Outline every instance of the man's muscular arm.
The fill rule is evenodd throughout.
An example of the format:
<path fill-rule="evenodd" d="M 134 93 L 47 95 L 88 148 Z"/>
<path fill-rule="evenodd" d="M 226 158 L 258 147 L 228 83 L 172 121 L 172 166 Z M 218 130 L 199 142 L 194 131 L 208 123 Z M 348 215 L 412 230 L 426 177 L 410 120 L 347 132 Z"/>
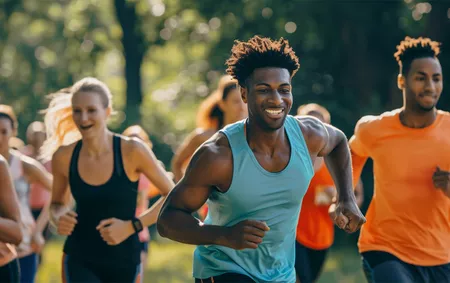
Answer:
<path fill-rule="evenodd" d="M 260 244 L 265 233 L 269 228 L 263 222 L 252 220 L 244 220 L 231 227 L 203 224 L 191 214 L 197 210 L 205 203 L 212 192 L 216 189 L 226 193 L 231 183 L 233 168 L 232 154 L 226 137 L 221 134 L 216 134 L 211 140 L 202 145 L 196 152 L 191 160 L 184 177 L 169 194 L 161 210 L 157 224 L 157 228 L 160 235 L 182 243 L 198 245 L 220 245 L 235 249 L 256 248 Z"/>
<path fill-rule="evenodd" d="M 185 177 L 177 184 L 167 198 L 161 210 L 157 224 L 158 231 L 162 236 L 177 241 L 189 244 L 202 245 L 216 244 L 220 245 L 223 241 L 224 227 L 208 225 L 204 225 L 191 214 L 196 211 L 205 203 L 215 187 L 228 187 L 232 176 L 232 158 L 231 151 L 225 137 L 218 135 L 210 141 L 206 142 L 194 155 L 186 171 Z"/>
<path fill-rule="evenodd" d="M 337 194 L 336 224 L 342 229 L 344 229 L 348 232 L 354 232 L 359 229 L 365 221 L 364 217 L 357 206 L 353 190 L 352 174 L 351 157 L 346 137 L 342 131 L 330 125 L 323 123 L 316 118 L 304 116 L 298 118 L 308 146 L 311 155 L 316 156 L 323 157 L 336 186 Z"/>

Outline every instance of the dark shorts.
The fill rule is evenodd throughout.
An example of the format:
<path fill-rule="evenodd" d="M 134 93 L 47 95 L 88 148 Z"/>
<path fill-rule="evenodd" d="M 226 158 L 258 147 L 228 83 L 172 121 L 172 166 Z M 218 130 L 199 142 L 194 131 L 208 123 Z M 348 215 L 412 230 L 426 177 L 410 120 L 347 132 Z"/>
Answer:
<path fill-rule="evenodd" d="M 18 258 L 14 260 L 5 265 L 0 267 L 0 282 L 4 282 L 19 283 L 20 281 L 20 270 Z"/>
<path fill-rule="evenodd" d="M 295 252 L 296 253 L 295 266 L 296 273 L 301 283 L 308 283 L 315 282 L 319 276 L 323 266 L 325 262 L 326 256 L 328 252 L 328 249 L 318 250 L 311 249 L 304 246 L 296 241 Z"/>
<path fill-rule="evenodd" d="M 115 267 L 100 263 L 86 262 L 73 258 L 69 255 L 63 254 L 62 278 L 62 282 L 66 283 L 79 282 L 88 282 L 92 283 L 109 282 L 117 282 L 130 283 L 139 282 L 139 278 L 141 265 L 131 265 L 113 266 Z"/>
<path fill-rule="evenodd" d="M 37 271 L 39 259 L 37 254 L 34 253 L 19 259 L 20 271 L 20 278 L 21 276 L 20 282 L 23 283 L 32 283 L 34 282 Z"/>
<path fill-rule="evenodd" d="M 249 277 L 241 274 L 233 273 L 226 273 L 221 275 L 212 277 L 205 279 L 195 279 L 195 283 L 233 283 L 237 282 L 246 283 L 254 283 L 256 282 Z"/>
<path fill-rule="evenodd" d="M 391 282 L 400 283 L 450 283 L 450 263 L 436 266 L 419 266 L 406 263 L 400 260 L 400 259 L 389 253 L 380 251 L 370 251 L 362 253 L 362 260 L 363 268 L 366 278 L 369 283 L 387 283 Z"/>

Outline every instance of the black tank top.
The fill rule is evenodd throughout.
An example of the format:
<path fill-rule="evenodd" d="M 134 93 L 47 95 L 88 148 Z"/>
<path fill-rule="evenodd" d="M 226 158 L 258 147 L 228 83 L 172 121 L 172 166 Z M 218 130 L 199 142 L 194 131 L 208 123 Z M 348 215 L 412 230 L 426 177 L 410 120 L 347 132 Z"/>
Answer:
<path fill-rule="evenodd" d="M 98 186 L 93 186 L 86 183 L 81 179 L 78 169 L 78 164 L 79 156 L 82 145 L 81 139 L 75 146 L 70 163 L 69 176 L 69 182 L 72 194 L 76 202 L 76 213 L 78 214 L 77 223 L 72 234 L 67 239 L 64 246 L 64 252 L 69 255 L 84 261 L 91 261 L 114 265 L 135 264 L 140 264 L 140 248 L 138 236 L 136 233 L 131 236 L 119 245 L 110 246 L 102 239 L 100 234 L 96 227 L 101 221 L 110 218 L 115 218 L 123 220 L 131 220 L 135 214 L 138 189 L 138 182 L 134 182 L 130 181 L 124 170 L 120 144 L 121 138 L 115 135 L 113 137 L 113 154 L 114 158 L 113 171 L 112 175 L 106 183 Z"/>

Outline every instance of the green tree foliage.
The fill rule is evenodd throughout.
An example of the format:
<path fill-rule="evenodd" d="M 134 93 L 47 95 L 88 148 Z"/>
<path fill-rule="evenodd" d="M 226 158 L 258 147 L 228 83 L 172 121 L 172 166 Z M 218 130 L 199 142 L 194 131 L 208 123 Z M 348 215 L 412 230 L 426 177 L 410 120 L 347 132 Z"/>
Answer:
<path fill-rule="evenodd" d="M 294 80 L 294 106 L 313 101 L 321 103 L 330 109 L 335 124 L 350 135 L 356 122 L 360 116 L 368 113 L 375 114 L 401 105 L 401 94 L 396 88 L 397 64 L 394 59 L 395 46 L 406 36 L 429 36 L 436 40 L 444 42 L 444 46 L 450 43 L 449 33 L 445 30 L 450 24 L 447 6 L 442 3 L 430 3 L 410 0 L 400 1 L 316 1 L 295 0 L 284 2 L 265 0 L 244 0 L 234 5 L 224 2 L 205 0 L 198 4 L 197 8 L 206 18 L 220 22 L 221 40 L 210 49 L 208 58 L 212 68 L 222 69 L 234 39 L 245 40 L 256 34 L 277 38 L 282 36 L 289 39 L 300 60 L 301 68 Z M 449 100 L 444 97 L 442 105 L 449 106 Z M 444 54 L 442 61 L 450 55 Z M 444 65 L 444 71 L 450 67 Z"/>
<path fill-rule="evenodd" d="M 219 76 L 225 72 L 225 62 L 235 39 L 246 40 L 255 34 L 289 39 L 300 58 L 301 68 L 294 80 L 294 106 L 313 101 L 323 104 L 330 109 L 333 123 L 350 136 L 357 120 L 364 114 L 375 114 L 401 105 L 401 94 L 396 88 L 397 65 L 393 57 L 396 44 L 407 35 L 416 36 L 429 36 L 444 43 L 441 61 L 446 63 L 450 56 L 445 47 L 450 44 L 450 13 L 445 3 L 437 1 L 425 2 L 415 0 L 393 1 L 330 1 L 308 0 L 277 1 L 271 0 L 241 0 L 237 1 L 189 0 L 80 0 L 46 1 L 24 0 L 0 0 L 0 102 L 12 104 L 19 114 L 21 137 L 29 121 L 42 118 L 37 112 L 47 106 L 45 95 L 69 85 L 84 76 L 96 76 L 108 84 L 114 95 L 114 104 L 118 114 L 111 120 L 111 128 L 120 132 L 126 126 L 139 122 L 149 131 L 155 142 L 155 152 L 167 165 L 172 155 L 172 151 L 195 126 L 195 114 L 199 102 L 214 89 Z M 444 94 L 439 105 L 448 110 L 450 99 Z M 444 75 L 450 67 L 443 63 Z"/>
<path fill-rule="evenodd" d="M 0 43 L 1 56 L 0 63 L 0 101 L 13 105 L 19 116 L 21 134 L 25 130 L 28 123 L 36 119 L 41 119 L 38 112 L 47 106 L 45 95 L 72 84 L 79 77 L 96 74 L 97 64 L 108 49 L 111 44 L 111 30 L 107 23 L 101 21 L 97 9 L 98 1 L 51 1 L 14 0 L 5 2 L 12 8 L 2 11 L 1 18 L 3 39 Z"/>

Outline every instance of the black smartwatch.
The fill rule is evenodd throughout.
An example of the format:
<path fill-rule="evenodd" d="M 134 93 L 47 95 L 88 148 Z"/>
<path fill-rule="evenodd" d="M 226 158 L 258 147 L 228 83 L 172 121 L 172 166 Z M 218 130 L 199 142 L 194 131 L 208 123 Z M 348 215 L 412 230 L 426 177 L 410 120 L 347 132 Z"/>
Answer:
<path fill-rule="evenodd" d="M 143 226 L 141 222 L 138 218 L 134 217 L 133 217 L 131 221 L 132 223 L 132 225 L 136 233 L 138 233 L 142 231 L 143 230 Z"/>

